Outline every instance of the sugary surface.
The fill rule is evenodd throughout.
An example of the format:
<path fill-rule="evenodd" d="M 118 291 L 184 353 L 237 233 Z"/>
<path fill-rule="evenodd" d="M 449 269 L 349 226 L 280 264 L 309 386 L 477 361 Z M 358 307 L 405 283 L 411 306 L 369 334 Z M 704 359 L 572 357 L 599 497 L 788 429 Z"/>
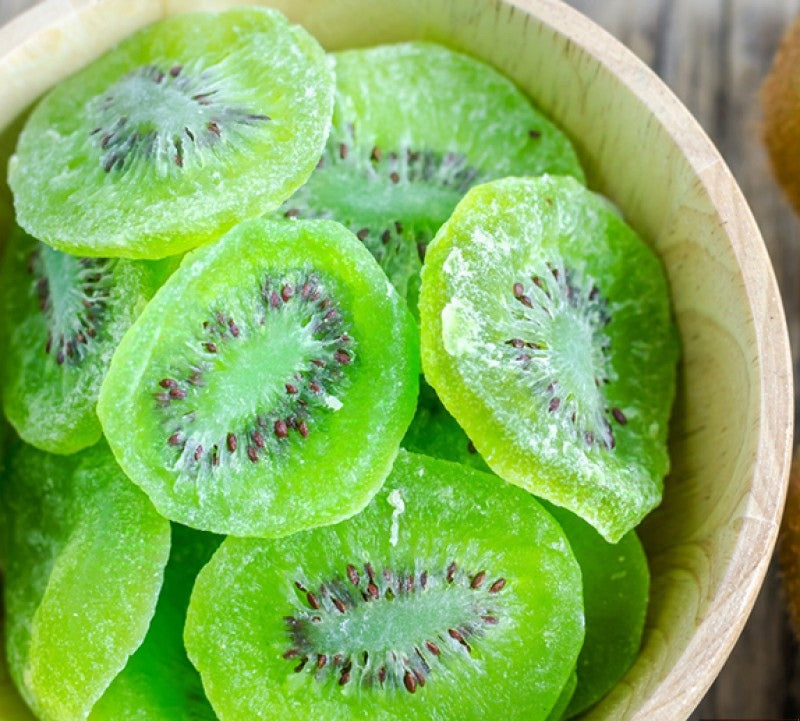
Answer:
<path fill-rule="evenodd" d="M 648 601 L 649 573 L 645 553 L 634 531 L 628 533 L 615 544 L 610 544 L 593 527 L 571 512 L 545 501 L 540 501 L 546 510 L 555 517 L 565 534 L 581 568 L 586 622 L 586 635 L 577 664 L 578 673 L 571 676 L 547 721 L 559 721 L 562 717 L 571 718 L 595 703 L 617 683 L 634 661 L 639 651 Z M 408 450 L 440 458 L 472 465 L 480 470 L 489 470 L 481 456 L 467 450 L 467 438 L 457 423 L 441 406 L 432 389 L 423 382 L 416 416 L 403 441 L 403 447 Z"/>
<path fill-rule="evenodd" d="M 422 364 L 426 378 L 496 474 L 580 515 L 611 541 L 618 540 L 661 500 L 662 480 L 669 467 L 666 440 L 680 343 L 671 318 L 667 283 L 658 259 L 608 205 L 571 179 L 545 176 L 535 179 L 505 179 L 476 187 L 468 194 L 428 248 L 420 298 Z"/>
<path fill-rule="evenodd" d="M 158 509 L 171 519 L 199 529 L 242 536 L 278 536 L 346 518 L 362 508 L 382 484 L 414 412 L 419 378 L 417 330 L 405 305 L 368 252 L 344 227 L 329 221 L 295 222 L 260 220 L 243 223 L 216 244 L 191 253 L 153 299 L 118 348 L 101 391 L 98 412 L 113 451 L 128 475 L 146 491 Z M 303 355 L 301 343 L 314 347 L 312 314 L 335 311 L 347 330 L 349 352 L 343 365 L 328 348 L 322 369 Z M 308 387 L 308 378 L 334 366 L 341 379 L 330 390 L 305 394 L 311 412 L 304 432 L 288 417 L 281 433 L 269 413 L 294 399 L 292 385 Z M 303 300 L 302 280 L 283 301 L 284 278 L 313 278 L 327 293 L 311 304 Z M 161 384 L 166 379 L 176 383 L 174 400 Z M 303 308 L 309 309 L 294 328 L 288 321 Z M 275 289 L 264 290 L 266 277 L 277 279 Z M 195 371 L 202 371 L 201 382 L 185 382 Z M 220 329 L 209 345 L 208 326 Z M 333 303 L 319 312 L 327 297 Z"/>
<path fill-rule="evenodd" d="M 192 588 L 198 572 L 209 560 L 221 541 L 220 537 L 195 531 L 182 526 L 173 525 L 170 558 L 165 571 L 164 582 L 153 619 L 144 641 L 92 710 L 88 721 L 216 721 L 216 716 L 206 700 L 199 675 L 187 658 L 183 642 L 183 628 Z"/>
<path fill-rule="evenodd" d="M 577 684 L 577 675 L 574 671 L 569 677 L 566 683 L 562 689 L 561 693 L 556 703 L 547 718 L 547 721 L 561 721 L 564 717 L 564 713 L 575 691 Z"/>
<path fill-rule="evenodd" d="M 20 136 L 16 152 L 8 165 L 18 222 L 34 236 L 62 250 L 89 255 L 146 258 L 162 258 L 211 241 L 237 222 L 276 208 L 308 177 L 318 160 L 330 127 L 334 82 L 330 64 L 320 45 L 306 32 L 272 9 L 250 8 L 218 13 L 199 13 L 169 17 L 141 31 L 75 75 L 59 84 L 34 110 Z M 104 104 L 109 96 L 116 98 L 111 109 Z M 120 168 L 118 157 L 130 157 Z M 149 135 L 159 128 L 163 136 Z"/>
<path fill-rule="evenodd" d="M 8 555 L 4 585 L 7 635 L 6 650 L 12 677 L 23 697 L 42 721 L 70 721 L 87 718 L 92 707 L 143 640 L 154 611 L 170 546 L 168 522 L 157 514 L 147 499 L 123 474 L 103 444 L 64 459 L 26 447 L 18 449 L 13 457 L 11 473 L 2 488 L 2 527 Z"/>
<path fill-rule="evenodd" d="M 363 512 L 341 523 L 273 541 L 228 538 L 199 576 L 189 608 L 185 638 L 190 658 L 200 671 L 211 702 L 221 719 L 280 720 L 373 718 L 436 721 L 503 717 L 533 721 L 546 718 L 572 671 L 584 635 L 580 573 L 560 528 L 530 495 L 490 475 L 466 467 L 401 451 L 388 481 Z M 303 662 L 298 620 L 308 628 L 325 660 L 316 655 Z M 469 622 L 453 620 L 471 613 Z"/>
<path fill-rule="evenodd" d="M 321 163 L 303 187 L 281 207 L 282 212 L 299 213 L 299 217 L 335 218 L 363 237 L 365 243 L 415 312 L 421 260 L 426 245 L 471 185 L 507 175 L 536 175 L 546 172 L 571 175 L 583 181 L 583 172 L 569 140 L 505 77 L 481 61 L 429 42 L 411 42 L 335 53 L 336 93 L 333 126 Z"/>
<path fill-rule="evenodd" d="M 110 259 L 89 267 L 81 265 L 82 259 L 65 254 L 36 241 L 18 228 L 11 235 L 0 277 L 0 288 L 3 332 L 8 342 L 1 371 L 5 415 L 25 441 L 50 453 L 69 454 L 94 444 L 101 438 L 101 428 L 95 409 L 101 383 L 117 344 L 149 299 L 175 266 L 172 260 L 148 262 Z M 73 337 L 82 330 L 82 341 L 73 343 L 70 358 L 57 342 L 61 334 Z M 42 279 L 47 279 L 47 300 L 43 302 L 37 288 Z M 88 321 L 91 302 L 101 309 L 96 322 Z M 105 276 L 99 284 L 88 282 L 98 270 Z M 84 283 L 96 289 L 95 296 L 87 296 Z M 41 273 L 46 266 L 50 275 L 34 275 L 29 268 Z M 95 335 L 90 338 L 87 326 Z"/>

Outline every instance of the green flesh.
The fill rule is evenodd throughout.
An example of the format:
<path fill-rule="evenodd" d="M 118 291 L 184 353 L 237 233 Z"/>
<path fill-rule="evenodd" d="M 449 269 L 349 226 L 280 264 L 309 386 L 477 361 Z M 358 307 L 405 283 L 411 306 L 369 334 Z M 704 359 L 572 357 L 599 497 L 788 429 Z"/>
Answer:
<path fill-rule="evenodd" d="M 387 483 L 362 513 L 338 524 L 277 540 L 227 539 L 199 575 L 188 611 L 185 639 L 190 658 L 200 671 L 208 697 L 222 721 L 247 718 L 252 720 L 351 719 L 367 715 L 374 720 L 444 721 L 492 718 L 500 708 L 508 719 L 545 720 L 573 670 L 584 633 L 580 573 L 559 527 L 531 496 L 489 475 L 462 466 L 400 451 Z"/>
<path fill-rule="evenodd" d="M 5 537 L 8 556 L 4 587 L 7 622 L 7 651 L 12 678 L 25 699 L 42 721 L 71 721 L 84 718 L 143 640 L 154 611 L 170 546 L 168 522 L 157 514 L 147 499 L 121 472 L 107 448 L 102 444 L 66 459 L 45 454 L 28 447 L 20 448 L 13 457 L 10 476 L 2 489 Z"/>
<path fill-rule="evenodd" d="M 567 681 L 556 703 L 550 712 L 546 721 L 561 721 L 564 717 L 564 713 L 569 704 L 572 697 L 576 689 L 578 681 L 577 675 L 574 671 Z"/>
<path fill-rule="evenodd" d="M 442 405 L 433 389 L 422 380 L 420 387 L 420 396 L 415 416 L 401 444 L 407 450 L 437 458 L 463 464 L 485 472 L 491 471 L 481 456 L 477 452 L 464 431 Z"/>
<path fill-rule="evenodd" d="M 329 221 L 288 222 L 260 220 L 243 223 L 216 244 L 190 254 L 149 305 L 119 347 L 101 391 L 98 412 L 110 444 L 122 467 L 167 517 L 195 528 L 234 535 L 274 537 L 347 518 L 364 506 L 382 484 L 413 414 L 418 385 L 417 330 L 405 306 L 365 248 L 344 227 Z"/>
<path fill-rule="evenodd" d="M 569 140 L 533 107 L 521 92 L 507 79 L 482 62 L 430 43 L 415 42 L 335 53 L 336 93 L 333 127 L 320 164 L 303 187 L 283 205 L 281 211 L 292 216 L 336 219 L 358 234 L 415 313 L 423 250 L 464 194 L 473 184 L 508 175 L 536 175 L 546 172 L 571 175 L 583 181 L 583 172 Z"/>
<path fill-rule="evenodd" d="M 0 717 L 5 721 L 34 721 L 34 717 L 21 698 L 13 682 L 7 665 L 5 653 L 5 639 L 3 617 L 0 613 L 0 647 L 3 651 L 0 655 Z"/>
<path fill-rule="evenodd" d="M 137 33 L 83 70 L 58 85 L 34 110 L 19 138 L 16 154 L 9 162 L 9 177 L 18 221 L 29 233 L 61 250 L 84 255 L 159 259 L 213 240 L 238 221 L 275 209 L 307 179 L 322 151 L 330 125 L 334 85 L 330 64 L 319 44 L 300 27 L 291 25 L 279 12 L 259 7 L 216 13 L 196 13 L 167 18 Z"/>
<path fill-rule="evenodd" d="M 616 541 L 637 524 L 661 499 L 662 480 L 669 467 L 666 439 L 680 342 L 670 314 L 668 287 L 658 259 L 607 205 L 572 179 L 545 176 L 537 179 L 505 179 L 474 188 L 465 198 L 428 248 L 420 299 L 422 358 L 426 378 L 496 474 L 580 515 L 610 541 Z"/>
<path fill-rule="evenodd" d="M 216 721 L 216 716 L 205 698 L 200 677 L 187 658 L 183 642 L 183 631 L 185 616 L 194 582 L 199 571 L 209 560 L 221 541 L 219 537 L 190 530 L 182 526 L 174 525 L 172 529 L 172 546 L 156 611 L 144 641 L 92 710 L 88 721 Z"/>
<path fill-rule="evenodd" d="M 640 648 L 649 595 L 649 572 L 645 553 L 635 533 L 631 531 L 615 544 L 609 544 L 587 523 L 568 511 L 545 502 L 544 506 L 556 519 L 564 531 L 581 568 L 586 622 L 586 637 L 577 662 L 577 686 L 564 714 L 564 718 L 571 718 L 589 707 L 601 698 L 620 680 L 636 659 Z"/>
<path fill-rule="evenodd" d="M 7 465 L 8 446 L 10 442 L 10 435 L 8 425 L 2 417 L 0 417 L 0 497 L 2 497 L 3 487 L 7 481 L 8 470 Z M 7 553 L 5 545 L 6 541 L 5 534 L 0 530 L 0 579 L 5 570 Z M 5 526 L 4 513 L 2 505 L 0 503 L 0 529 Z M 0 586 L 0 596 L 2 596 L 2 586 Z M 0 619 L 0 627 L 3 623 Z"/>
<path fill-rule="evenodd" d="M 18 229 L 11 236 L 5 263 L 0 277 L 4 334 L 9 341 L 2 369 L 2 389 L 6 416 L 26 442 L 51 453 L 70 454 L 96 443 L 102 434 L 95 408 L 101 383 L 117 344 L 150 298 L 177 264 L 174 260 L 152 262 L 109 259 L 83 259 L 60 252 L 34 240 Z"/>

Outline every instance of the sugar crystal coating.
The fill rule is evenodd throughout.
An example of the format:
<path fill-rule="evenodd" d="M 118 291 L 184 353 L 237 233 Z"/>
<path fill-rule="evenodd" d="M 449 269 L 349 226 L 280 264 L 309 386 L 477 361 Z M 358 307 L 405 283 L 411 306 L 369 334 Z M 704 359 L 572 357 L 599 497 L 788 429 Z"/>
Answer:
<path fill-rule="evenodd" d="M 669 462 L 666 440 L 680 343 L 671 316 L 667 282 L 658 258 L 605 202 L 570 178 L 544 176 L 537 178 L 496 180 L 471 190 L 428 248 L 420 299 L 422 361 L 426 378 L 496 474 L 580 515 L 613 542 L 630 530 L 659 502 Z"/>
<path fill-rule="evenodd" d="M 278 11 L 264 8 L 241 8 L 219 13 L 193 13 L 166 18 L 140 31 L 52 90 L 34 110 L 23 129 L 9 167 L 9 184 L 13 192 L 17 220 L 30 234 L 64 251 L 86 255 L 157 259 L 184 251 L 215 239 L 237 222 L 274 209 L 308 178 L 322 150 L 330 125 L 334 83 L 330 64 L 321 47 L 305 30 L 288 22 Z"/>

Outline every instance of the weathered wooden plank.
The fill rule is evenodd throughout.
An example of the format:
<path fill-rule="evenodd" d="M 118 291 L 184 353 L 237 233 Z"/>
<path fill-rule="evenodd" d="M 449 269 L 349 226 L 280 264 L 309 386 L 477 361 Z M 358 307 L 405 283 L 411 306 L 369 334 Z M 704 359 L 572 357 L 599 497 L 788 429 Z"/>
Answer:
<path fill-rule="evenodd" d="M 639 57 L 651 67 L 657 67 L 662 50 L 661 43 L 664 34 L 660 31 L 670 11 L 671 3 L 667 0 L 649 0 L 645 3 L 640 0 L 569 0 L 568 3 L 592 19 L 629 47 Z"/>
<path fill-rule="evenodd" d="M 35 0 L 3 0 L 0 3 L 0 25 L 4 24 L 12 18 L 35 4 Z"/>

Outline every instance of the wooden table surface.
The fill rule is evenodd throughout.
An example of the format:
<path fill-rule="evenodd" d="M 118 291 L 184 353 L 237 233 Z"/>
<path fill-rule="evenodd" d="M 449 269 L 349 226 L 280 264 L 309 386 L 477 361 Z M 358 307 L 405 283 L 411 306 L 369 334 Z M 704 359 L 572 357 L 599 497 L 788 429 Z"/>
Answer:
<path fill-rule="evenodd" d="M 788 322 L 795 368 L 800 355 L 800 223 L 773 182 L 760 138 L 759 86 L 783 31 L 800 9 L 800 0 L 568 0 L 570 4 L 600 24 L 654 68 L 699 121 L 728 162 L 752 208 L 776 270 Z M 800 654 L 788 628 L 777 572 L 773 564 L 750 620 L 722 673 L 691 719 L 788 719 L 800 717 Z M 0 25 L 33 4 L 35 0 L 0 0 Z"/>

